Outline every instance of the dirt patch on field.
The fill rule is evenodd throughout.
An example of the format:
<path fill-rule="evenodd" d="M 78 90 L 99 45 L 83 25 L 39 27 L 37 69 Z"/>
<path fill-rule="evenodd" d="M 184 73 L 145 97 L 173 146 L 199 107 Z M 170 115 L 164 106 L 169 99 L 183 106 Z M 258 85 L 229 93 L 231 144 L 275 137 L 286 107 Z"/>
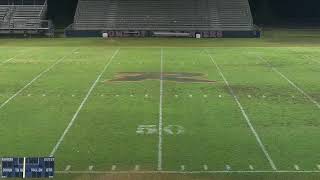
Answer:
<path fill-rule="evenodd" d="M 205 74 L 201 73 L 196 73 L 176 72 L 170 72 L 166 73 L 162 73 L 163 80 L 172 81 L 183 83 L 213 83 L 217 81 L 208 80 Z M 117 73 L 115 78 L 111 80 L 108 81 L 112 82 L 133 82 L 149 80 L 160 80 L 160 72 L 121 72 Z"/>

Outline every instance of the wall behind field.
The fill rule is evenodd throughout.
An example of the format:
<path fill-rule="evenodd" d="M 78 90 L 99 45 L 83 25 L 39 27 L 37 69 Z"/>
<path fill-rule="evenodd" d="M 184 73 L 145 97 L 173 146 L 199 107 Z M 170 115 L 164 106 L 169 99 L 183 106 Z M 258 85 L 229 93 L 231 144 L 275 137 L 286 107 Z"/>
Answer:
<path fill-rule="evenodd" d="M 299 0 L 249 0 L 251 7 L 254 19 L 256 24 L 263 24 L 284 23 L 290 21 L 297 21 L 298 23 L 301 21 L 305 21 L 305 19 L 315 19 L 317 22 L 320 17 L 320 0 L 305 0 L 307 1 Z M 75 10 L 77 4 L 77 0 L 48 0 L 49 8 L 48 17 L 54 21 L 56 26 L 60 27 L 64 27 L 72 23 Z"/>

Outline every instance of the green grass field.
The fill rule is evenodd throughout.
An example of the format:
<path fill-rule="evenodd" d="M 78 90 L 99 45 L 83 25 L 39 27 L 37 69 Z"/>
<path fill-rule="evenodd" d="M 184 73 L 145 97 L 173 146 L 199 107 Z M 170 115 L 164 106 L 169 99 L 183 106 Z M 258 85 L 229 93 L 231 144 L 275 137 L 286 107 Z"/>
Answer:
<path fill-rule="evenodd" d="M 220 179 L 224 180 L 243 179 L 320 179 L 320 173 L 320 37 L 320 32 L 278 30 L 273 32 L 268 31 L 262 39 L 134 39 L 129 38 L 123 39 L 0 39 L 0 156 L 46 156 L 53 155 L 56 159 L 56 179 Z"/>

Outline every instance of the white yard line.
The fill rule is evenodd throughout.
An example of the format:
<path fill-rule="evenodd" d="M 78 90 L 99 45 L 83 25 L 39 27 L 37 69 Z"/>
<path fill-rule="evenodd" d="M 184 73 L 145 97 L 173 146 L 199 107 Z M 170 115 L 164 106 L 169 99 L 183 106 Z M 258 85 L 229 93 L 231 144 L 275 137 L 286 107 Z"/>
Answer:
<path fill-rule="evenodd" d="M 160 174 L 158 173 L 167 174 L 259 174 L 263 173 L 272 174 L 290 173 L 294 174 L 301 173 L 320 173 L 320 171 L 312 170 L 308 171 L 304 171 L 288 170 L 289 171 L 283 170 L 274 171 L 260 170 L 262 171 L 256 170 L 254 171 L 250 170 L 240 171 L 242 170 L 236 171 L 230 171 L 223 170 L 219 171 L 56 171 L 57 174 Z"/>
<path fill-rule="evenodd" d="M 260 56 L 258 56 L 258 58 L 267 64 L 268 64 L 268 65 L 273 71 L 279 75 L 284 79 L 292 86 L 296 89 L 313 103 L 320 109 L 320 104 L 308 94 L 303 90 L 299 87 L 287 77 L 277 69 L 270 64 L 267 60 Z"/>
<path fill-rule="evenodd" d="M 13 60 L 17 57 L 21 55 L 23 55 L 27 52 L 23 52 L 18 54 L 17 54 L 14 56 L 8 59 L 3 61 L 4 62 L 0 62 L 0 64 L 4 64 L 9 62 Z"/>
<path fill-rule="evenodd" d="M 277 168 L 270 155 L 257 132 L 252 124 L 250 119 L 247 114 L 239 100 L 239 99 L 231 87 L 229 83 L 222 72 L 222 71 L 209 52 L 207 52 L 208 55 L 218 71 L 220 75 L 223 79 L 229 90 L 229 91 L 233 97 L 237 104 L 241 112 L 247 123 L 249 127 L 256 139 L 256 140 L 258 143 L 265 156 L 269 162 L 269 163 L 273 170 L 277 170 Z"/>
<path fill-rule="evenodd" d="M 14 56 L 13 57 L 3 61 L 4 62 L 0 62 L 0 65 L 7 63 L 13 60 L 17 57 L 25 54 L 29 51 L 31 50 L 29 49 L 26 50 L 25 48 L 24 50 L 21 50 L 23 51 L 19 53 Z"/>
<path fill-rule="evenodd" d="M 18 55 L 15 56 L 4 61 L 0 63 L 0 64 L 4 64 L 16 58 Z"/>
<path fill-rule="evenodd" d="M 307 59 L 320 64 L 320 61 L 314 59 L 314 57 L 306 56 L 304 56 L 304 58 L 308 58 Z"/>
<path fill-rule="evenodd" d="M 113 55 L 112 56 L 108 61 L 99 75 L 90 88 L 87 93 L 77 110 L 73 116 L 71 120 L 61 136 L 52 150 L 50 154 L 50 157 L 54 156 L 54 155 L 62 142 L 64 139 L 64 138 L 69 131 L 72 126 L 78 115 L 82 109 L 84 105 L 87 101 L 89 97 L 104 73 L 111 63 L 116 55 L 117 55 L 120 49 L 117 49 Z"/>
<path fill-rule="evenodd" d="M 8 99 L 0 105 L 0 109 L 1 109 L 13 99 L 22 92 L 36 81 L 46 73 L 48 72 L 58 64 L 62 61 L 68 56 L 71 54 L 67 54 L 69 55 L 66 55 L 59 59 L 53 64 L 39 74 L 27 84 L 22 88 L 14 94 Z M 74 49 L 72 52 L 76 51 L 78 49 Z"/>
<path fill-rule="evenodd" d="M 160 89 L 159 112 L 159 120 L 158 139 L 158 171 L 161 171 L 162 169 L 162 144 L 163 120 L 162 114 L 163 98 L 163 49 L 161 49 L 161 53 L 160 58 L 161 62 L 160 75 Z"/>

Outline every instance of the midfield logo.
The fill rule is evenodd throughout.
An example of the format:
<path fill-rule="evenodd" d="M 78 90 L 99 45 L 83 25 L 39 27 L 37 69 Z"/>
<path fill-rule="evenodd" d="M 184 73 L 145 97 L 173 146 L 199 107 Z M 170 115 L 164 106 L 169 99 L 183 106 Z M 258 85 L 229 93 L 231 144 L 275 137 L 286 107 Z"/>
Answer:
<path fill-rule="evenodd" d="M 196 73 L 176 72 L 168 72 L 166 73 L 162 73 L 163 80 L 173 81 L 183 83 L 214 83 L 217 81 L 208 80 L 203 73 Z M 149 80 L 160 80 L 160 72 L 119 72 L 118 74 L 117 72 L 115 79 L 110 80 L 110 82 L 133 82 Z"/>

